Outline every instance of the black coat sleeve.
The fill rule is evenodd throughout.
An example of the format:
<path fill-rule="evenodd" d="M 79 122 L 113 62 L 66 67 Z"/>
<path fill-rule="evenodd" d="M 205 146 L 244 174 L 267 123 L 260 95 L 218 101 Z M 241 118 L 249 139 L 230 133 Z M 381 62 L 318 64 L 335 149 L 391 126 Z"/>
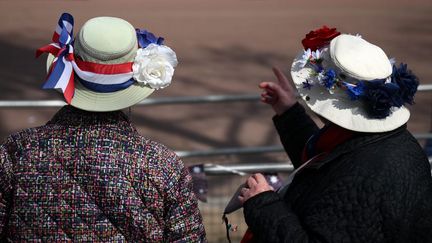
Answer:
<path fill-rule="evenodd" d="M 281 142 L 291 161 L 295 168 L 299 167 L 301 164 L 301 157 L 304 146 L 311 135 L 318 131 L 319 129 L 313 120 L 306 113 L 304 108 L 298 103 L 296 104 L 280 116 L 277 115 L 273 117 L 273 121 L 278 133 L 280 137 Z"/>
<path fill-rule="evenodd" d="M 285 240 L 296 238 L 299 239 L 306 237 L 305 233 L 297 216 L 281 198 L 278 193 L 272 191 L 268 191 L 259 194 L 246 201 L 244 205 L 244 215 L 247 224 L 253 233 L 253 237 L 256 242 L 289 242 Z M 303 241 L 294 241 L 298 243 Z"/>

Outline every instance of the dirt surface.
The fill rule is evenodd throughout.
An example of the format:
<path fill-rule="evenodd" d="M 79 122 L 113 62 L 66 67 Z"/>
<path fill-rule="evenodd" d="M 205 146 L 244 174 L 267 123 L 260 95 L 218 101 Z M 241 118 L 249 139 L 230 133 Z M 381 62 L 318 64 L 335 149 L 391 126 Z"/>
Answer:
<path fill-rule="evenodd" d="M 3 57 L 0 61 L 0 100 L 16 100 L 59 99 L 55 91 L 46 91 L 39 89 L 45 77 L 44 58 L 34 59 L 35 49 L 49 42 L 59 16 L 65 10 L 75 16 L 75 33 L 87 19 L 96 16 L 115 16 L 127 19 L 136 27 L 145 28 L 166 38 L 166 43 L 176 51 L 180 62 L 172 85 L 168 88 L 153 94 L 151 98 L 174 96 L 202 96 L 214 94 L 233 94 L 258 93 L 257 85 L 260 81 L 273 79 L 270 67 L 275 64 L 288 72 L 292 57 L 301 50 L 300 39 L 310 30 L 326 24 L 347 33 L 360 33 L 364 38 L 381 46 L 389 55 L 409 64 L 418 75 L 423 83 L 432 83 L 432 72 L 428 61 L 432 53 L 432 36 L 431 17 L 432 4 L 428 1 L 352 1 L 332 0 L 312 5 L 306 1 L 196 0 L 166 1 L 36 1 L 0 1 L 0 51 Z M 231 146 L 256 146 L 277 143 L 270 119 L 273 112 L 264 105 L 257 103 L 228 103 L 216 105 L 190 105 L 143 107 L 133 108 L 132 115 L 141 132 L 176 149 L 183 150 Z M 0 138 L 4 138 L 7 134 L 25 127 L 42 125 L 57 109 L 18 110 L 1 109 Z M 414 132 L 424 132 L 430 129 L 431 97 L 430 93 L 419 93 L 409 128 Z"/>
<path fill-rule="evenodd" d="M 388 55 L 408 64 L 420 78 L 422 84 L 432 84 L 432 69 L 429 62 L 432 52 L 432 2 L 428 0 L 356 1 L 328 0 L 312 4 L 312 1 L 196 0 L 102 1 L 40 1 L 36 0 L 22 1 L 0 1 L 0 100 L 37 100 L 60 99 L 56 91 L 45 91 L 40 89 L 45 77 L 45 58 L 35 59 L 33 54 L 37 48 L 49 43 L 58 18 L 62 12 L 70 12 L 75 18 L 75 33 L 87 19 L 97 16 L 114 16 L 126 19 L 137 27 L 146 29 L 166 38 L 166 44 L 175 50 L 180 61 L 172 86 L 153 94 L 151 98 L 178 96 L 201 96 L 219 94 L 255 94 L 259 92 L 257 86 L 260 81 L 273 79 L 271 67 L 276 64 L 287 73 L 293 58 L 302 48 L 300 41 L 308 31 L 326 24 L 346 33 L 359 33 L 366 39 L 382 47 Z M 163 143 L 176 150 L 196 150 L 231 147 L 266 146 L 280 144 L 271 122 L 272 110 L 259 102 L 237 103 L 132 107 L 131 115 L 141 134 Z M 4 139 L 8 134 L 23 128 L 42 125 L 54 114 L 57 108 L 31 109 L 10 109 L 0 108 L 0 139 Z M 431 130 L 431 92 L 421 92 L 416 97 L 417 104 L 409 109 L 413 112 L 408 128 L 415 133 L 425 133 Z M 286 160 L 286 155 L 260 155 L 244 157 L 230 156 L 185 159 L 186 163 L 212 162 L 217 163 L 280 161 Z M 219 187 L 213 187 L 213 195 L 218 196 L 225 194 Z M 218 218 L 215 235 L 222 236 L 219 228 L 223 229 Z M 212 236 L 212 242 L 219 241 L 217 236 Z M 214 184 L 219 179 L 211 179 Z"/>

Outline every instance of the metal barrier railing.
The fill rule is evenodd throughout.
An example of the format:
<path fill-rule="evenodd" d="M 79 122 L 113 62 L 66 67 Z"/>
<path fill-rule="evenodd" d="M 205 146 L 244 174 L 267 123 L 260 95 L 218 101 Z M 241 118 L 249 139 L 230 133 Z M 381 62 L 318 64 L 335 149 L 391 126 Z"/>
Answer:
<path fill-rule="evenodd" d="M 196 104 L 212 103 L 231 102 L 243 102 L 260 101 L 260 95 L 256 94 L 241 94 L 239 95 L 218 95 L 183 97 L 173 97 L 151 98 L 146 99 L 137 104 L 143 106 L 153 105 Z M 262 146 L 258 147 L 243 147 L 231 148 L 215 149 L 200 151 L 175 151 L 181 158 L 190 157 L 228 155 L 237 155 L 244 154 L 265 153 L 282 152 L 284 151 L 282 146 Z M 291 165 L 285 165 L 266 163 L 263 165 L 230 165 L 235 167 L 231 168 L 224 166 L 217 165 L 206 165 L 206 173 L 225 173 L 227 168 L 229 168 L 230 173 L 234 173 L 231 171 L 241 171 L 241 172 L 258 169 L 262 171 L 278 169 L 280 171 L 290 172 L 292 169 Z M 59 107 L 66 105 L 65 101 L 59 100 L 6 100 L 0 101 L 0 108 L 21 108 L 38 107 L 42 108 Z M 420 133 L 413 135 L 418 139 L 432 139 L 432 133 Z M 418 91 L 432 91 L 432 84 L 423 84 L 418 87 Z"/>
<path fill-rule="evenodd" d="M 224 155 L 228 155 L 226 154 L 233 155 L 251 154 L 258 153 L 267 153 L 282 152 L 284 151 L 282 146 L 274 145 L 275 146 L 271 146 L 249 147 L 244 147 L 230 148 L 214 149 L 195 151 L 175 151 L 178 156 L 182 158 L 191 157 L 213 156 Z"/>
<path fill-rule="evenodd" d="M 260 153 L 267 153 L 284 152 L 283 146 L 273 145 L 275 146 L 270 146 L 248 147 L 226 148 L 218 149 L 214 149 L 195 151 L 175 151 L 178 156 L 183 158 L 192 157 L 212 156 L 225 155 L 229 154 L 230 155 L 240 155 Z M 419 133 L 417 134 L 413 134 L 414 137 L 419 140 L 424 139 L 432 139 L 432 133 Z"/>
<path fill-rule="evenodd" d="M 294 169 L 293 165 L 288 162 L 284 163 L 271 163 L 265 162 L 265 163 L 241 165 L 237 164 L 224 165 L 214 164 L 204 164 L 204 171 L 206 175 L 234 175 L 232 174 L 243 176 L 247 174 L 258 173 L 291 173 Z M 432 167 L 432 156 L 427 158 Z"/>
<path fill-rule="evenodd" d="M 272 173 L 276 172 L 281 173 L 288 173 L 293 171 L 294 167 L 289 163 L 271 163 L 265 162 L 267 163 L 253 164 L 242 165 L 236 164 L 225 165 L 213 164 L 204 164 L 204 172 L 208 175 L 223 175 L 236 174 L 242 176 L 246 175 L 246 173 L 253 173 L 257 172 L 264 173 Z"/>
<path fill-rule="evenodd" d="M 145 106 L 150 105 L 161 105 L 188 104 L 198 104 L 211 103 L 232 102 L 255 101 L 260 101 L 260 95 L 256 94 L 239 94 L 235 95 L 214 95 L 202 96 L 180 97 L 170 97 L 152 98 L 148 98 L 136 104 Z M 60 107 L 66 104 L 64 101 L 60 100 L 5 100 L 0 101 L 0 108 L 17 108 L 40 107 Z M 418 86 L 418 91 L 432 91 L 432 84 L 426 84 Z"/>
<path fill-rule="evenodd" d="M 237 95 L 216 95 L 202 96 L 180 97 L 170 97 L 152 98 L 148 98 L 136 104 L 142 106 L 154 105 L 195 104 L 213 103 L 228 102 L 255 101 L 259 101 L 260 96 L 256 94 L 241 94 Z M 61 107 L 67 104 L 61 100 L 7 100 L 5 101 L 0 101 L 0 108 L 20 108 L 39 107 L 43 108 L 56 107 Z"/>

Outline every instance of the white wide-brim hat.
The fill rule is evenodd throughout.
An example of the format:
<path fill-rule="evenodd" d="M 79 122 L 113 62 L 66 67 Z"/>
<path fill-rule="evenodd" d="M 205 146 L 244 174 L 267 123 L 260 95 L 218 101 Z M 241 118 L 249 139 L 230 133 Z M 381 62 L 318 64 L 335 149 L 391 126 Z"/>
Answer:
<path fill-rule="evenodd" d="M 315 85 L 310 88 L 305 88 L 305 82 L 313 81 L 318 84 L 316 75 L 311 75 L 314 71 L 312 67 L 304 65 L 303 52 L 294 59 L 291 69 L 291 75 L 299 94 L 310 109 L 331 122 L 349 130 L 361 132 L 384 132 L 394 130 L 407 122 L 410 116 L 409 110 L 403 106 L 399 107 L 392 107 L 390 115 L 384 118 L 373 118 L 369 115 L 364 103 L 358 100 L 352 100 L 344 90 L 336 88 L 329 91 L 324 85 Z M 328 48 L 321 53 L 323 62 L 326 66 L 335 69 L 347 79 L 361 80 L 365 82 L 378 79 L 385 79 L 390 77 L 392 73 L 392 65 L 389 59 L 382 49 L 377 46 L 370 43 L 360 37 L 346 34 L 342 34 L 332 39 Z"/>
<path fill-rule="evenodd" d="M 75 54 L 85 61 L 90 61 L 98 63 L 113 64 L 118 64 L 133 61 L 138 47 L 135 29 L 130 23 L 122 19 L 114 17 L 97 17 L 89 20 L 84 24 L 75 39 L 74 48 Z M 141 101 L 153 93 L 154 89 L 139 83 L 135 83 L 125 89 L 113 92 L 102 93 L 93 91 L 87 88 L 80 83 L 79 79 L 75 78 L 75 90 L 71 105 L 80 109 L 90 111 L 98 111 L 100 112 L 118 110 L 129 107 Z M 47 69 L 49 69 L 55 57 L 50 54 L 47 60 Z"/>
<path fill-rule="evenodd" d="M 163 44 L 163 38 L 157 38 L 152 34 L 144 30 L 135 29 L 128 21 L 115 17 L 97 17 L 89 20 L 84 24 L 73 41 L 67 47 L 69 51 L 74 56 L 75 60 L 64 59 L 72 67 L 68 69 L 68 73 L 75 72 L 74 84 L 75 88 L 72 98 L 68 97 L 72 106 L 85 110 L 102 112 L 118 110 L 129 107 L 139 102 L 147 97 L 156 89 L 167 87 L 171 82 L 174 69 L 177 64 L 177 58 L 175 52 Z M 69 38 L 73 38 L 70 26 L 73 26 L 73 17 L 66 13 L 61 16 L 60 23 L 65 23 L 65 19 L 71 22 L 64 25 L 62 33 L 67 29 L 69 33 Z M 51 53 L 47 60 L 47 71 L 57 59 Z M 89 78 L 82 82 L 84 76 Z M 61 88 L 65 94 L 66 87 Z M 45 50 L 43 52 L 53 53 Z M 58 88 L 58 84 L 53 88 Z M 53 42 L 52 46 L 57 45 Z"/>

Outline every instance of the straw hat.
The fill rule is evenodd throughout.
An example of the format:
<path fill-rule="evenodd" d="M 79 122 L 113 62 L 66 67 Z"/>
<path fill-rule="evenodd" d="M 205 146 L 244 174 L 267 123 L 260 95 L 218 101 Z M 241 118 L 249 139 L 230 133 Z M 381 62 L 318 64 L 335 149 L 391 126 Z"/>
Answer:
<path fill-rule="evenodd" d="M 49 77 L 43 88 L 53 88 L 62 90 L 68 103 L 73 106 L 88 111 L 110 111 L 122 109 L 133 105 L 148 97 L 154 90 L 166 87 L 170 84 L 177 61 L 175 52 L 163 44 L 163 38 L 157 38 L 148 31 L 135 29 L 131 24 L 122 19 L 114 17 L 98 17 L 88 20 L 82 27 L 73 41 L 73 18 L 70 14 L 64 13 L 59 20 L 59 26 L 54 34 L 52 46 L 57 45 L 59 50 L 50 51 L 43 47 L 38 52 L 49 52 L 47 67 L 49 71 Z M 61 82 L 61 77 L 71 75 L 72 83 L 65 79 Z M 62 48 L 67 51 L 61 53 Z"/>
<path fill-rule="evenodd" d="M 361 132 L 383 132 L 392 130 L 399 127 L 407 122 L 410 116 L 410 112 L 403 104 L 413 104 L 413 97 L 418 85 L 418 79 L 402 64 L 397 68 L 380 47 L 370 43 L 357 35 L 341 34 L 334 29 L 324 28 L 310 32 L 302 42 L 305 48 L 304 52 L 299 55 L 294 59 L 291 69 L 292 78 L 300 95 L 310 109 L 321 116 L 334 123 L 349 130 Z"/>

